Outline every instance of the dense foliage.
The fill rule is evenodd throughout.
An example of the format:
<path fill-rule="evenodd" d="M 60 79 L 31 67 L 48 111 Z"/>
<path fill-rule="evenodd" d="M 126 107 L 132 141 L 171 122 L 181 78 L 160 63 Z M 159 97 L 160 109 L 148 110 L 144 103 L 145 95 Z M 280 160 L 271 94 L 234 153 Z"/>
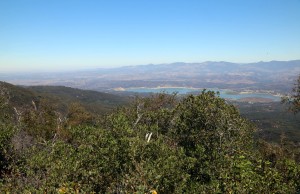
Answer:
<path fill-rule="evenodd" d="M 40 101 L 37 105 L 33 104 L 31 108 L 21 111 L 10 105 L 3 89 L 0 101 L 1 117 L 0 130 L 0 184 L 1 192 L 22 193 L 120 193 L 258 193 L 294 193 L 300 190 L 300 167 L 293 155 L 286 150 L 283 143 L 279 145 L 273 145 L 253 138 L 255 127 L 245 119 L 241 117 L 237 109 L 232 105 L 227 104 L 224 99 L 219 98 L 214 92 L 204 91 L 197 96 L 191 95 L 184 98 L 178 98 L 174 95 L 159 94 L 148 98 L 137 98 L 131 105 L 118 109 L 113 113 L 101 119 L 95 117 L 79 104 L 71 104 L 65 114 L 60 113 L 56 108 L 51 106 L 45 101 Z"/>
<path fill-rule="evenodd" d="M 76 102 L 79 103 L 90 112 L 99 114 L 108 113 L 118 106 L 123 105 L 128 103 L 128 98 L 115 95 L 107 93 L 88 90 L 82 90 L 68 87 L 60 86 L 32 86 L 26 88 L 33 92 L 42 97 L 52 98 L 52 101 L 61 102 L 59 106 L 60 109 L 67 104 Z"/>
<path fill-rule="evenodd" d="M 289 110 L 289 104 L 283 104 L 279 102 L 265 103 L 257 103 L 251 104 L 244 102 L 235 102 L 234 104 L 237 106 L 242 116 L 250 120 L 254 124 L 255 124 L 258 129 L 255 135 L 269 142 L 280 143 L 282 134 L 284 134 L 287 141 L 291 143 L 295 144 L 295 146 L 300 146 L 300 114 L 295 114 Z"/>
<path fill-rule="evenodd" d="M 290 105 L 290 110 L 295 113 L 295 114 L 300 112 L 300 75 L 299 75 L 297 80 L 296 81 L 295 85 L 292 91 L 292 94 L 283 98 L 282 101 L 285 103 L 289 103 Z"/>

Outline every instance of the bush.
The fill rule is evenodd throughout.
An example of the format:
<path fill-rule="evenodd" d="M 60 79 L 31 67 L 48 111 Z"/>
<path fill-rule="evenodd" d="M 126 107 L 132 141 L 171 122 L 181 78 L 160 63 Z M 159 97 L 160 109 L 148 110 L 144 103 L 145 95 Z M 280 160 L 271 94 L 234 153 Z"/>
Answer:
<path fill-rule="evenodd" d="M 93 193 L 147 193 L 154 190 L 160 193 L 294 193 L 299 185 L 299 165 L 292 158 L 284 157 L 276 157 L 276 161 L 271 159 L 270 153 L 275 150 L 274 146 L 264 144 L 256 145 L 253 136 L 254 128 L 248 121 L 241 117 L 237 109 L 220 98 L 213 92 L 203 91 L 200 95 L 196 96 L 191 95 L 185 98 L 179 99 L 173 95 L 159 94 L 150 98 L 138 99 L 130 106 L 122 108 L 105 118 L 99 127 L 86 121 L 78 126 L 69 125 L 67 129 L 68 139 L 60 137 L 56 138 L 37 138 L 40 136 L 44 137 L 44 132 L 36 131 L 35 143 L 21 152 L 10 164 L 10 171 L 3 179 L 3 191 L 10 191 L 14 193 L 23 193 L 28 191 L 36 193 L 46 192 L 51 193 L 57 192 L 62 193 Z M 10 141 L 10 135 L 4 137 L 3 142 Z M 269 152 L 262 152 L 268 147 Z M 273 153 L 283 153 L 278 151 Z"/>

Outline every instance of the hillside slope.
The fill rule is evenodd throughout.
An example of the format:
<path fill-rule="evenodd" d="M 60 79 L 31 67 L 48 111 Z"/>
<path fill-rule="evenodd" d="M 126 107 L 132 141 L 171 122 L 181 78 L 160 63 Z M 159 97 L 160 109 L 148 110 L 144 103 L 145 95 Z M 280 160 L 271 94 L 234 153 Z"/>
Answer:
<path fill-rule="evenodd" d="M 106 113 L 111 111 L 115 108 L 126 104 L 130 101 L 128 98 L 102 92 L 86 90 L 77 89 L 69 87 L 61 86 L 32 86 L 26 88 L 34 92 L 39 95 L 51 97 L 59 100 L 60 101 L 65 103 L 78 102 L 86 107 L 86 108 L 94 113 L 99 114 Z"/>
<path fill-rule="evenodd" d="M 129 102 L 128 98 L 106 93 L 93 91 L 84 90 L 76 89 L 68 87 L 60 86 L 39 86 L 25 87 L 17 86 L 4 82 L 0 82 L 0 88 L 4 89 L 9 96 L 10 100 L 9 100 L 12 105 L 18 107 L 25 107 L 32 106 L 32 101 L 38 104 L 40 100 L 47 100 L 50 104 L 54 105 L 60 109 L 60 111 L 65 112 L 69 104 L 77 102 L 84 106 L 87 110 L 93 113 L 98 114 L 105 114 L 110 112 L 119 106 L 125 105 Z"/>

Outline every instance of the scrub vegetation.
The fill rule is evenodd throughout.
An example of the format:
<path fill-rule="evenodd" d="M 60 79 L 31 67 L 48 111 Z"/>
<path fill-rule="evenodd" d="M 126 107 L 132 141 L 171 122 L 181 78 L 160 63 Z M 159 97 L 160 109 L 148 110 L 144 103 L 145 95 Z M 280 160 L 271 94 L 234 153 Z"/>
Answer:
<path fill-rule="evenodd" d="M 67 103 L 63 108 L 56 102 L 22 89 L 23 98 L 17 100 L 19 104 L 15 102 L 15 92 L 11 93 L 13 86 L 1 83 L 0 109 L 0 193 L 145 193 L 295 193 L 300 191 L 300 179 L 299 148 L 290 146 L 283 135 L 279 144 L 272 144 L 256 137 L 256 127 L 249 121 L 241 116 L 237 108 L 230 104 L 213 92 L 204 90 L 198 95 L 191 95 L 179 98 L 175 95 L 159 94 L 150 97 L 136 98 L 125 106 L 117 108 L 109 114 L 97 116 L 78 101 Z"/>

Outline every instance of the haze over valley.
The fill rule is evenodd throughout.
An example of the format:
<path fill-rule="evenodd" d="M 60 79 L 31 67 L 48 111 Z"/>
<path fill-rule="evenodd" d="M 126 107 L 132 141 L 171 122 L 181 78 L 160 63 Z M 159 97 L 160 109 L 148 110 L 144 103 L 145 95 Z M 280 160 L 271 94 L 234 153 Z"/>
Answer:
<path fill-rule="evenodd" d="M 58 85 L 76 88 L 94 90 L 98 91 L 115 92 L 125 91 L 129 88 L 137 88 L 141 87 L 150 88 L 155 88 L 159 87 L 164 88 L 180 87 L 187 88 L 201 88 L 229 89 L 237 91 L 270 92 L 274 94 L 279 93 L 283 94 L 290 91 L 300 71 L 300 60 L 295 60 L 291 61 L 274 61 L 266 62 L 246 63 L 214 62 L 210 61 L 201 63 L 185 63 L 181 62 L 169 64 L 156 64 L 133 66 L 128 66 L 117 68 L 99 69 L 92 69 L 84 71 L 75 71 L 51 73 L 33 73 L 11 74 L 0 74 L 0 79 L 18 85 Z"/>

